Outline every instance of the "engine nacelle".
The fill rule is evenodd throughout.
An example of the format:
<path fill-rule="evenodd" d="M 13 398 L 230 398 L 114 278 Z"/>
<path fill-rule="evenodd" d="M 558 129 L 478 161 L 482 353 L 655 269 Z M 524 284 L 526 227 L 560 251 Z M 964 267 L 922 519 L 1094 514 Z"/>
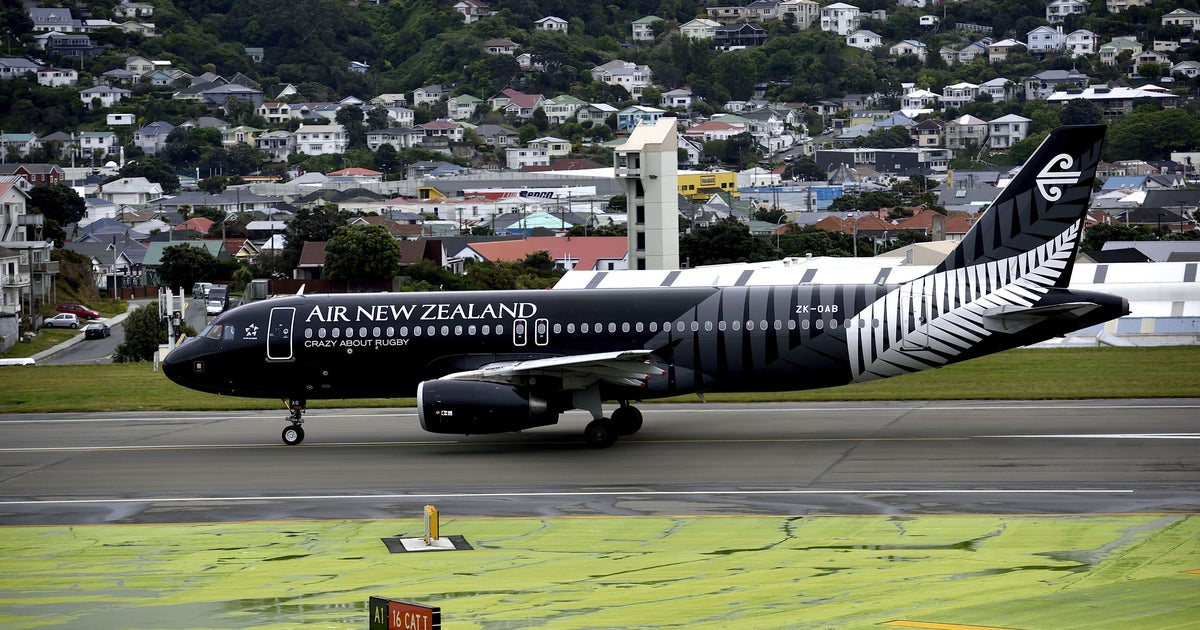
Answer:
<path fill-rule="evenodd" d="M 526 390 L 506 384 L 478 381 L 432 380 L 420 383 L 417 390 L 418 415 L 423 429 L 435 433 L 462 434 L 483 434 L 509 432 L 558 423 L 558 412 L 552 409 L 546 400 L 536 397 Z"/>

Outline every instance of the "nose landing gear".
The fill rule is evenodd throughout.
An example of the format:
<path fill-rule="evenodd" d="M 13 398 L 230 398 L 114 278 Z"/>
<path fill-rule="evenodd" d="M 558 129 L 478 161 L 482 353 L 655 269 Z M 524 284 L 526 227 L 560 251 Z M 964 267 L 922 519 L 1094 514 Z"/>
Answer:
<path fill-rule="evenodd" d="M 303 399 L 289 399 L 286 404 L 290 411 L 288 418 L 291 425 L 284 429 L 281 436 L 284 443 L 290 446 L 298 444 L 303 441 L 305 434 L 301 426 L 306 408 L 306 401 Z"/>

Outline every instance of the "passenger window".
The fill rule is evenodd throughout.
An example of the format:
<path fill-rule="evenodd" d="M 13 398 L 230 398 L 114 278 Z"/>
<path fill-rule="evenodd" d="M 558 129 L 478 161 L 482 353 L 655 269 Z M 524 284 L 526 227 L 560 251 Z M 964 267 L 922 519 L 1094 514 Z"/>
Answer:
<path fill-rule="evenodd" d="M 313 335 L 313 331 L 309 328 L 305 328 L 304 333 L 304 337 L 307 339 L 311 339 Z"/>
<path fill-rule="evenodd" d="M 399 330 L 399 334 L 403 337 L 407 337 L 409 333 L 408 330 L 407 326 L 401 326 Z"/>
<path fill-rule="evenodd" d="M 367 328 L 364 326 L 359 328 L 359 337 L 362 338 L 366 338 L 368 332 Z M 348 331 L 348 336 L 353 336 L 349 334 L 349 332 Z"/>
<path fill-rule="evenodd" d="M 838 320 L 834 319 L 830 319 L 829 326 L 831 330 L 836 330 L 838 327 Z"/>
<path fill-rule="evenodd" d="M 657 322 L 650 322 L 649 325 L 649 331 L 652 333 L 657 333 L 658 329 L 658 327 Z"/>
<path fill-rule="evenodd" d="M 377 338 L 381 336 L 381 328 L 377 326 L 373 328 L 372 332 L 372 336 Z"/>
<path fill-rule="evenodd" d="M 389 326 L 386 330 L 386 337 L 391 338 L 395 336 L 395 331 L 394 327 Z"/>
<path fill-rule="evenodd" d="M 824 327 L 824 320 L 822 319 L 817 319 L 815 322 L 815 328 L 818 330 L 822 330 Z"/>
<path fill-rule="evenodd" d="M 616 323 L 611 321 L 608 325 L 608 332 L 611 334 L 616 332 L 617 328 Z"/>
<path fill-rule="evenodd" d="M 348 338 L 354 337 L 353 336 L 353 328 L 348 326 L 345 330 L 344 332 L 344 336 Z M 365 336 L 365 327 L 363 330 Z"/>
<path fill-rule="evenodd" d="M 644 328 L 644 323 L 640 321 L 639 321 L 635 323 L 635 331 L 639 333 L 643 332 Z"/>
<path fill-rule="evenodd" d="M 413 336 L 418 337 L 422 336 L 422 328 L 419 326 L 414 326 L 413 331 Z"/>
<path fill-rule="evenodd" d="M 751 331 L 755 330 L 755 322 L 752 320 L 746 322 L 746 330 Z"/>
<path fill-rule="evenodd" d="M 555 323 L 553 326 L 553 333 L 557 335 L 561 333 L 562 331 L 562 327 L 560 323 Z"/>
<path fill-rule="evenodd" d="M 767 330 L 769 325 L 767 321 L 765 320 L 760 320 L 759 325 L 761 330 Z"/>
<path fill-rule="evenodd" d="M 719 331 L 723 332 L 725 331 L 727 327 L 727 322 L 724 320 L 722 320 L 718 322 L 717 326 Z"/>
<path fill-rule="evenodd" d="M 710 333 L 713 329 L 713 325 L 711 321 L 706 321 L 704 325 L 705 331 Z"/>
<path fill-rule="evenodd" d="M 623 322 L 621 325 L 621 331 L 624 333 L 629 333 L 631 329 L 630 324 L 627 322 Z"/>
<path fill-rule="evenodd" d="M 490 325 L 484 324 L 486 325 L 483 325 L 481 330 L 482 334 L 486 336 L 490 334 Z"/>
<path fill-rule="evenodd" d="M 787 327 L 789 331 L 793 331 L 796 330 L 796 324 L 795 320 L 788 320 L 787 323 Z"/>
<path fill-rule="evenodd" d="M 454 329 L 454 332 L 455 336 L 462 336 L 463 332 L 463 327 L 460 325 L 456 325 Z"/>
<path fill-rule="evenodd" d="M 681 321 L 680 321 L 676 323 L 676 328 L 677 332 L 684 332 L 685 328 L 685 322 Z"/>
<path fill-rule="evenodd" d="M 741 323 L 740 320 L 733 320 L 731 323 L 732 330 L 736 332 L 736 331 L 740 331 L 741 327 Z"/>
<path fill-rule="evenodd" d="M 695 321 L 691 321 L 693 322 L 690 322 L 690 328 L 692 332 L 695 332 L 699 330 L 699 322 Z"/>
<path fill-rule="evenodd" d="M 332 338 L 336 339 L 340 338 L 340 331 L 341 329 L 335 327 L 330 330 Z"/>
<path fill-rule="evenodd" d="M 448 325 L 442 325 L 440 331 L 442 336 L 449 336 L 449 330 L 450 330 Z"/>
<path fill-rule="evenodd" d="M 581 333 L 585 334 L 589 333 L 590 329 L 590 325 L 586 322 L 581 324 L 580 329 Z"/>
<path fill-rule="evenodd" d="M 470 326 L 469 324 L 467 331 L 469 336 L 475 336 L 478 330 L 476 325 L 472 324 Z"/>
<path fill-rule="evenodd" d="M 503 335 L 504 333 L 504 329 L 503 325 L 499 324 L 497 324 L 495 328 L 495 331 L 497 335 Z"/>
<path fill-rule="evenodd" d="M 325 338 L 327 334 L 327 330 L 326 329 L 322 327 L 322 328 L 318 329 L 317 334 L 318 338 L 323 339 Z"/>
<path fill-rule="evenodd" d="M 575 332 L 575 328 L 576 328 L 574 323 L 568 323 L 566 328 L 568 334 L 574 334 Z"/>

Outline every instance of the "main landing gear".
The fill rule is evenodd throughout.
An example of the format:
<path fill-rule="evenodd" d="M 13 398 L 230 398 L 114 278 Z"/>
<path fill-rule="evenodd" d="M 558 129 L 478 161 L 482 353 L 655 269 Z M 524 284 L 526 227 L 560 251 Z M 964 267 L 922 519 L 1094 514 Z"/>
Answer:
<path fill-rule="evenodd" d="M 282 439 L 284 443 L 290 446 L 298 444 L 303 441 L 305 434 L 301 426 L 306 408 L 306 401 L 303 399 L 288 399 L 287 404 L 290 411 L 288 421 L 292 424 L 285 428 L 282 433 Z"/>
<path fill-rule="evenodd" d="M 627 401 L 621 401 L 620 406 L 612 414 L 611 418 L 597 418 L 590 422 L 584 430 L 584 441 L 591 448 L 606 448 L 612 445 L 620 435 L 630 435 L 635 433 L 642 427 L 643 421 L 642 413 L 635 407 L 629 405 Z"/>

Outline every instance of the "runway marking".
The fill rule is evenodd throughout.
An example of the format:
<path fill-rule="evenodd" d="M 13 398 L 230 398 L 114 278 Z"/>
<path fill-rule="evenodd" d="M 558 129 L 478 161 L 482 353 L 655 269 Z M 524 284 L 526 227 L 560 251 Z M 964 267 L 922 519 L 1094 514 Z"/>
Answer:
<path fill-rule="evenodd" d="M 1012 629 L 998 627 L 955 624 L 899 620 L 886 622 L 878 625 L 898 627 L 917 628 L 931 630 L 1010 630 Z"/>
<path fill-rule="evenodd" d="M 1098 495 L 1103 494 L 1134 494 L 1133 489 L 1101 489 L 1083 488 L 1037 489 L 884 489 L 863 490 L 833 489 L 825 490 L 760 490 L 664 491 L 642 490 L 618 491 L 456 493 L 368 494 L 285 495 L 247 496 L 167 497 L 40 500 L 20 500 L 0 501 L 0 506 L 22 506 L 80 504 L 175 503 L 319 500 L 383 499 L 404 500 L 434 500 L 562 497 L 625 497 L 642 496 L 659 497 L 682 496 L 793 496 L 816 495 L 867 495 L 886 494 L 931 495 L 1064 494 Z"/>
<path fill-rule="evenodd" d="M 246 449 L 255 448 L 301 449 L 350 447 L 421 446 L 481 446 L 570 444 L 574 442 L 540 441 L 457 441 L 453 440 L 431 441 L 412 441 L 311 443 L 300 446 L 286 446 L 280 443 L 165 445 L 90 446 L 24 447 L 0 448 L 0 453 L 81 452 L 178 450 Z M 691 444 L 796 443 L 844 442 L 925 442 L 966 441 L 972 438 L 962 437 L 894 438 L 868 438 L 838 437 L 834 438 L 734 439 L 624 440 L 624 444 Z"/>
<path fill-rule="evenodd" d="M 994 435 L 974 436 L 981 438 L 1033 438 L 1044 439 L 1048 438 L 1059 439 L 1176 439 L 1191 440 L 1200 439 L 1200 433 L 1120 433 L 1116 434 L 1039 434 L 1017 435 Z"/>

